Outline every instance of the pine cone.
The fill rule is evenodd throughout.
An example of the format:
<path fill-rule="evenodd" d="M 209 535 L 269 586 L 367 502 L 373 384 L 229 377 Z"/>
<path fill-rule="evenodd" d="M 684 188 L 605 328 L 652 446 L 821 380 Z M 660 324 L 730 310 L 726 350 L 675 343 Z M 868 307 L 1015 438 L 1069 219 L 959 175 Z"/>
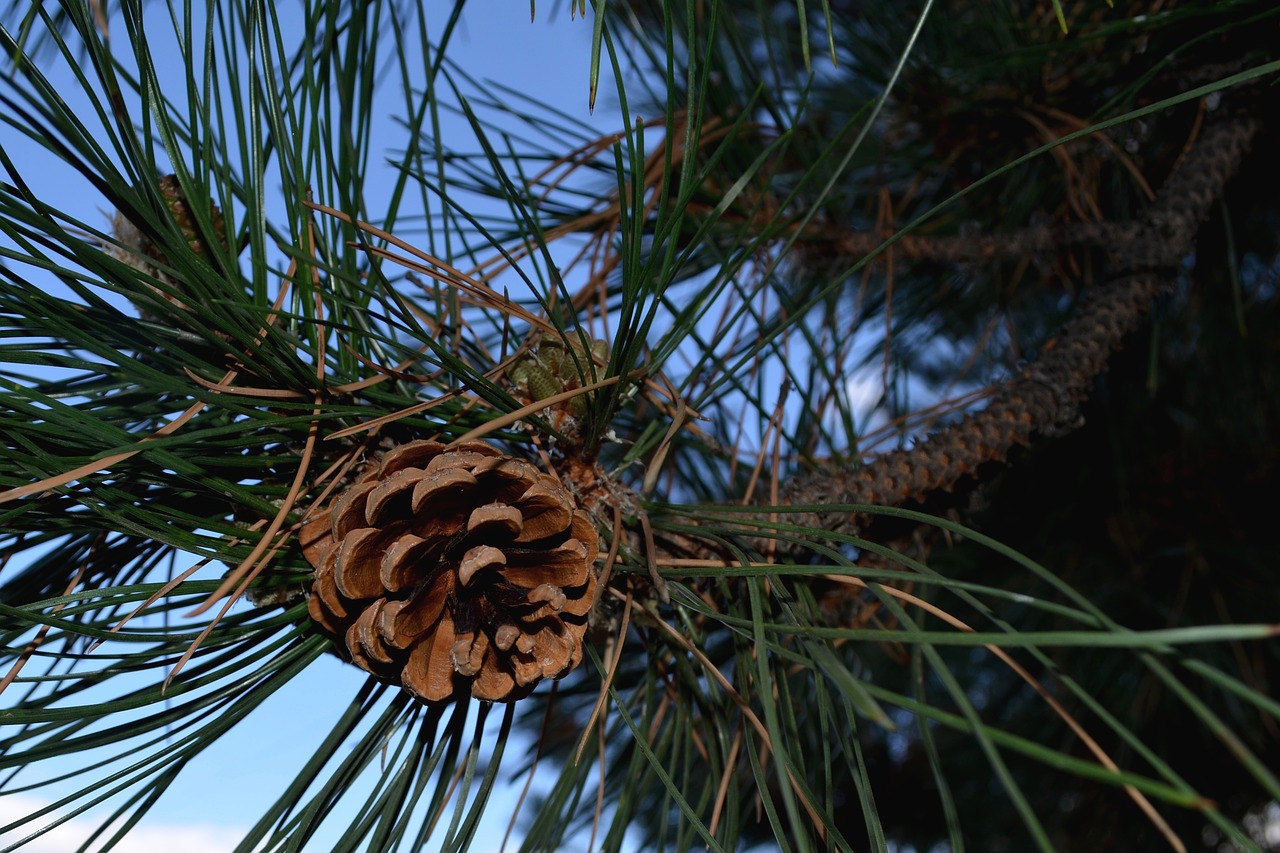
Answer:
<path fill-rule="evenodd" d="M 467 442 L 451 450 L 434 441 L 414 441 L 393 449 L 372 466 L 323 513 L 303 527 L 303 551 L 316 569 L 309 609 L 313 620 L 337 640 L 340 651 L 358 666 L 430 703 L 445 702 L 467 694 L 486 701 L 513 701 L 528 694 L 542 677 L 562 678 L 581 661 L 583 637 L 596 586 L 594 567 L 600 541 L 588 516 L 555 478 L 482 442 Z"/>
<path fill-rule="evenodd" d="M 525 353 L 510 366 L 507 376 L 519 396 L 526 402 L 541 401 L 563 392 L 582 387 L 584 380 L 589 382 L 598 376 L 602 379 L 610 357 L 607 342 L 593 339 L 588 347 L 584 347 L 576 332 L 570 332 L 567 338 L 551 335 L 545 336 L 535 348 Z M 539 411 L 538 416 L 542 418 L 572 446 L 580 445 L 582 440 L 582 419 L 589 409 L 589 394 L 575 397 Z"/>
<path fill-rule="evenodd" d="M 104 249 L 115 258 L 144 273 L 167 283 L 179 294 L 184 293 L 180 283 L 152 263 L 169 266 L 171 261 L 133 221 L 117 210 L 112 219 L 113 236 L 121 243 L 121 248 L 108 243 Z M 157 183 L 163 202 L 193 252 L 209 261 L 212 256 L 208 248 L 203 242 L 190 204 L 175 174 L 158 177 Z M 208 211 L 213 231 L 212 235 L 219 244 L 218 251 L 224 251 L 227 244 L 225 220 L 218 206 L 209 201 Z M 186 310 L 189 306 L 172 293 L 150 285 L 152 292 L 170 302 L 175 308 Z M 163 319 L 140 304 L 139 310 L 147 320 L 158 321 Z"/>

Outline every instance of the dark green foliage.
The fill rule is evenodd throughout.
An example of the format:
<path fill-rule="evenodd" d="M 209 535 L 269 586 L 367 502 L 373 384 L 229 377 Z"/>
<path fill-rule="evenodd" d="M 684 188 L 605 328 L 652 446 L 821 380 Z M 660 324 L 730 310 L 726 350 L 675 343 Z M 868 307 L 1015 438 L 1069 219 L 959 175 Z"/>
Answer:
<path fill-rule="evenodd" d="M 0 447 L 0 640 L 8 682 L 0 709 L 0 790 L 41 793 L 71 760 L 85 765 L 57 815 L 108 798 L 130 829 L 193 761 L 334 648 L 306 615 L 311 568 L 293 536 L 304 514 L 329 502 L 370 454 L 411 438 L 453 439 L 499 421 L 487 438 L 560 471 L 617 549 L 581 668 L 515 707 L 423 706 L 380 683 L 295 701 L 332 703 L 332 729 L 311 733 L 315 753 L 250 824 L 242 849 L 375 849 L 465 848 L 482 824 L 511 817 L 486 808 L 497 784 L 534 761 L 502 752 L 516 724 L 535 737 L 545 786 L 516 817 L 525 849 L 826 849 L 1161 849 L 1161 820 L 1191 849 L 1225 839 L 1248 850 L 1245 816 L 1280 798 L 1273 512 L 1280 391 L 1275 128 L 1278 10 L 1272 2 L 1076 4 L 1042 2 L 600 3 L 593 11 L 601 99 L 616 99 L 626 126 L 603 131 L 523 93 L 473 81 L 452 62 L 462 6 L 441 17 L 402 3 L 306 3 L 296 21 L 269 3 L 167 9 L 116 3 L 106 31 L 86 3 L 0 6 Z M 18 138 L 53 160 L 116 221 L 114 235 L 39 194 L 39 171 Z M 527 403 L 595 381 L 604 385 L 549 412 L 511 414 Z M 16 843 L 55 819 L 41 812 L 0 829 Z M 186 51 L 184 68 L 159 67 L 154 56 L 169 41 Z M 373 119 L 390 111 L 401 124 L 393 141 Z"/>

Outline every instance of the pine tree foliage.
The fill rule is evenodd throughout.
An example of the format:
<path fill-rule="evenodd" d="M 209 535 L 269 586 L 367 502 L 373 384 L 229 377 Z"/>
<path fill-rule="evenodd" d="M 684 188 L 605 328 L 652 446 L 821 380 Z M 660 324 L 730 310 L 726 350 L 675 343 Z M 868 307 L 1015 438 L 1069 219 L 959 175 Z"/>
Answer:
<path fill-rule="evenodd" d="M 240 726 L 261 725 L 273 696 L 332 704 L 333 724 L 249 827 L 238 850 L 465 850 L 483 824 L 510 819 L 521 849 L 1263 849 L 1264 813 L 1280 799 L 1276 555 L 1266 497 L 1276 486 L 1278 216 L 1275 174 L 1279 11 L 1271 2 L 941 2 L 575 3 L 535 14 L 588 19 L 595 47 L 582 90 L 625 116 L 609 133 L 524 91 L 475 80 L 457 62 L 459 30 L 484 28 L 460 3 L 447 15 L 404 2 L 126 3 L 10 3 L 0 13 L 0 652 L 0 792 L 66 792 L 0 829 L 10 850 L 68 823 L 100 826 L 85 849 L 112 849 Z M 299 679 L 335 655 L 369 677 L 349 695 L 303 696 Z M 47 163 L 108 213 L 92 222 L 47 190 Z M 537 778 L 514 817 L 488 807 L 499 784 Z M 401 135 L 388 140 L 375 116 L 394 114 Z M 157 61 L 159 44 L 177 48 L 182 67 Z"/>

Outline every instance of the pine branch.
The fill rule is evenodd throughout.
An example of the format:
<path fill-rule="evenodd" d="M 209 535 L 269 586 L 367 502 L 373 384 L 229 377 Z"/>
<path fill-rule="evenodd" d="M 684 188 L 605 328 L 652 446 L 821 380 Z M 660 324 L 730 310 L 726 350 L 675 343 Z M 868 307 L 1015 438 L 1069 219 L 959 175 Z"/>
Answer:
<path fill-rule="evenodd" d="M 905 235 L 892 246 L 905 260 L 947 263 L 983 262 L 1001 258 L 1020 258 L 1028 255 L 1079 247 L 1095 247 L 1116 251 L 1131 244 L 1137 235 L 1137 223 L 1086 222 L 1032 227 L 1005 234 L 944 236 L 940 235 Z M 877 250 L 884 241 L 884 235 L 866 232 L 834 236 L 824 248 L 839 257 L 858 258 Z"/>
<path fill-rule="evenodd" d="M 984 463 L 1005 460 L 1014 446 L 1029 444 L 1035 436 L 1056 437 L 1079 425 L 1079 410 L 1112 351 L 1139 325 L 1157 297 L 1171 289 L 1180 263 L 1193 248 L 1199 226 L 1240 164 L 1259 125 L 1250 117 L 1236 117 L 1209 125 L 1187 153 L 1180 168 L 1168 179 L 1128 247 L 1121 254 L 1115 275 L 1084 302 L 1079 311 L 1045 347 L 1039 358 L 1000 388 L 987 408 L 935 433 L 912 448 L 885 453 L 853 470 L 817 470 L 801 474 L 780 485 L 782 504 L 838 503 L 895 506 L 922 499 L 937 490 L 949 490 Z M 819 512 L 790 517 L 793 524 L 854 535 L 866 525 L 866 517 L 844 512 Z"/>

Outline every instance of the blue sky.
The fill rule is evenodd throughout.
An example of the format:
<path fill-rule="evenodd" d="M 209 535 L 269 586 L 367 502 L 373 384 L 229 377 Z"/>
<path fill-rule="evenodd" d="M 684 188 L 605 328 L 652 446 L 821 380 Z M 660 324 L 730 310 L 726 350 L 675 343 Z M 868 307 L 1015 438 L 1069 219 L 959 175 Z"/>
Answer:
<path fill-rule="evenodd" d="M 227 850 L 288 783 L 364 680 L 364 674 L 327 656 L 308 668 L 298 679 L 191 765 L 119 850 L 130 852 L 170 849 L 191 853 Z M 592 125 L 603 135 L 622 127 L 606 69 L 594 115 L 587 110 L 591 21 L 570 20 L 567 4 L 542 2 L 536 22 L 530 22 L 528 4 L 482 0 L 468 4 L 450 54 L 471 75 L 522 91 Z M 0 144 L 40 194 L 45 194 L 87 224 L 107 231 L 111 212 L 64 165 L 5 126 L 0 126 Z M 493 800 L 475 850 L 497 850 L 514 809 L 520 781 Z M 23 849 L 34 851 L 74 850 L 97 825 L 98 808 Z M 0 826 L 79 786 L 69 783 L 47 793 L 0 796 Z M 379 117 L 388 155 L 403 144 L 404 134 L 393 113 Z M 157 41 L 152 50 L 158 67 L 180 69 L 182 60 L 173 45 Z M 439 32 L 448 4 L 424 4 L 431 7 L 433 31 Z M 157 27 L 166 26 L 162 4 L 153 3 L 148 11 Z M 462 118 L 447 119 L 446 132 L 466 133 Z M 518 759 L 528 740 L 513 740 L 508 755 Z M 388 166 L 374 175 L 389 183 L 394 176 Z M 183 554 L 175 568 L 180 571 L 195 561 Z M 293 4 L 281 4 L 280 15 L 298 14 Z M 372 196 L 386 190 L 375 183 L 367 188 Z M 18 839 L 5 835 L 0 844 L 12 844 Z M 322 838 L 313 849 L 325 847 Z"/>

